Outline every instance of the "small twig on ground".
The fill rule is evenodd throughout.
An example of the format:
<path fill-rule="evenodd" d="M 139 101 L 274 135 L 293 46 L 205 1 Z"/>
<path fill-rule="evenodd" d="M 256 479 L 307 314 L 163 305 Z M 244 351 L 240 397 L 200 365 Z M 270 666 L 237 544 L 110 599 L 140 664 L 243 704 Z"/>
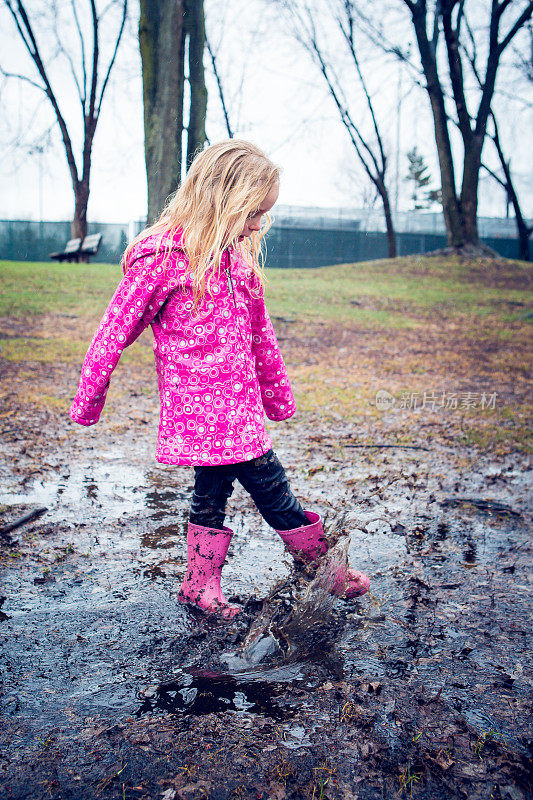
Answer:
<path fill-rule="evenodd" d="M 365 444 L 345 443 L 337 441 L 335 442 L 326 442 L 321 440 L 321 437 L 316 436 L 311 439 L 325 447 L 333 447 L 337 446 L 355 448 L 371 448 L 376 449 L 393 448 L 416 449 L 429 451 L 431 448 L 421 445 L 411 445 L 398 443 L 396 444 Z"/>
<path fill-rule="evenodd" d="M 46 507 L 42 507 L 34 510 L 24 515 L 13 522 L 0 528 L 0 536 L 4 537 L 10 532 L 20 527 L 24 524 L 38 518 L 49 509 Z"/>
<path fill-rule="evenodd" d="M 439 688 L 439 689 L 436 694 L 425 701 L 426 706 L 427 705 L 437 701 L 440 700 L 441 694 L 444 688 L 444 685 Z"/>
<path fill-rule="evenodd" d="M 517 517 L 521 517 L 522 513 L 514 510 L 509 506 L 503 503 L 496 501 L 463 497 L 449 497 L 442 500 L 440 504 L 442 506 L 455 506 L 465 504 L 470 504 L 481 510 L 491 511 L 497 513 L 502 513 Z"/>
<path fill-rule="evenodd" d="M 372 448 L 376 449 L 391 448 L 399 448 L 410 449 L 425 450 L 427 451 L 431 449 L 425 446 L 419 445 L 390 444 L 379 444 L 375 445 L 361 444 L 354 444 L 348 443 L 340 446 L 355 448 Z"/>

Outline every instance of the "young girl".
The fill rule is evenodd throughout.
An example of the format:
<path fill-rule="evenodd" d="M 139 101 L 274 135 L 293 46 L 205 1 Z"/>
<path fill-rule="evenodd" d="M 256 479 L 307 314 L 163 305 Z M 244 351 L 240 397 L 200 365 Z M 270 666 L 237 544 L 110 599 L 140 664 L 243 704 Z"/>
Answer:
<path fill-rule="evenodd" d="M 272 449 L 272 443 L 264 424 L 264 415 L 277 422 L 293 416 L 295 403 L 284 363 L 263 298 L 264 277 L 261 242 L 269 225 L 262 227 L 262 220 L 274 206 L 279 192 L 279 170 L 258 147 L 246 141 L 229 140 L 208 147 L 195 158 L 183 182 L 155 224 L 143 231 L 128 247 L 123 258 L 124 275 L 98 327 L 83 364 L 79 386 L 70 411 L 72 420 L 86 426 L 97 423 L 103 408 L 111 375 L 123 351 L 151 324 L 161 406 L 156 460 L 165 464 L 194 466 L 195 482 L 188 523 L 188 566 L 177 599 L 231 619 L 241 608 L 228 603 L 220 588 L 221 572 L 233 533 L 224 523 L 226 502 L 232 492 L 235 478 L 247 489 L 263 518 L 278 532 L 292 556 L 310 562 L 328 549 L 319 513 L 304 510 L 291 490 L 283 468 Z M 370 583 L 365 574 L 349 569 L 340 584 L 335 580 L 335 593 L 350 599 L 365 593 Z"/>

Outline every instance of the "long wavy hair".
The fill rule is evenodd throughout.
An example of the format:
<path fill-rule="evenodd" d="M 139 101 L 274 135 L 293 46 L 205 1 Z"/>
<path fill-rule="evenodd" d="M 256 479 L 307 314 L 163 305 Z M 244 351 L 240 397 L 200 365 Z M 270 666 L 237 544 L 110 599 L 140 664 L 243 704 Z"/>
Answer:
<path fill-rule="evenodd" d="M 128 256 L 137 243 L 150 236 L 158 237 L 157 251 L 164 249 L 166 263 L 175 244 L 172 239 L 179 230 L 181 234 L 180 248 L 186 255 L 194 291 L 194 304 L 196 307 L 210 285 L 212 277 L 220 270 L 223 252 L 231 245 L 238 249 L 259 280 L 261 285 L 265 284 L 264 264 L 266 253 L 265 235 L 271 225 L 271 217 L 266 213 L 266 222 L 259 231 L 239 242 L 238 237 L 242 232 L 247 218 L 256 213 L 267 194 L 279 180 L 280 170 L 256 145 L 244 140 L 230 139 L 210 146 L 195 156 L 183 181 L 174 195 L 169 198 L 158 220 L 140 233 L 125 250 L 122 262 L 127 265 Z"/>

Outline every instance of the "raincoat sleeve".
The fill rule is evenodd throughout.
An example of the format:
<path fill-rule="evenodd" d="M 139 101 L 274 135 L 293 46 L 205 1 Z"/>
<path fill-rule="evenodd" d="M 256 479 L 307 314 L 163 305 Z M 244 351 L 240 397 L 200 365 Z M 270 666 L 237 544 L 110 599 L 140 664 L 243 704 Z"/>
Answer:
<path fill-rule="evenodd" d="M 163 270 L 153 255 L 145 255 L 137 259 L 126 272 L 115 292 L 100 322 L 83 362 L 78 388 L 69 413 L 72 420 L 82 425 L 89 426 L 97 423 L 103 408 L 109 386 L 111 374 L 117 365 L 124 348 L 132 344 L 157 315 L 170 291 L 165 282 Z"/>
<path fill-rule="evenodd" d="M 266 415 L 270 420 L 279 421 L 289 418 L 295 413 L 296 407 L 285 364 L 280 351 L 276 335 L 264 301 L 263 287 L 253 274 L 251 287 L 252 301 L 251 319 L 252 329 L 252 350 L 255 357 L 255 368 L 260 387 L 263 405 Z"/>

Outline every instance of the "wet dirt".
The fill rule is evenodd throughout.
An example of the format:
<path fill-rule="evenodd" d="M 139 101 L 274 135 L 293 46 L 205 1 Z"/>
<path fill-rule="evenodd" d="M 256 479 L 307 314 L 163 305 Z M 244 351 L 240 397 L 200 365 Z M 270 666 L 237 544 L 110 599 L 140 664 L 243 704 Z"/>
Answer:
<path fill-rule="evenodd" d="M 239 486 L 230 502 L 227 521 L 235 531 L 223 580 L 228 595 L 246 607 L 232 623 L 221 622 L 176 603 L 176 592 L 186 564 L 186 523 L 193 471 L 154 464 L 149 451 L 153 443 L 130 429 L 115 435 L 108 426 L 47 449 L 47 464 L 25 463 L 16 433 L 2 442 L 2 525 L 40 506 L 48 512 L 3 537 L 1 608 L 3 682 L 0 780 L 5 798 L 297 798 L 468 797 L 519 798 L 528 797 L 528 702 L 531 696 L 531 667 L 527 644 L 531 581 L 528 573 L 531 467 L 526 457 L 471 458 L 466 469 L 447 448 L 350 451 L 341 444 L 353 434 L 347 422 L 321 430 L 328 447 L 316 439 L 316 426 L 273 429 L 276 449 L 300 498 L 323 514 L 327 527 L 346 511 L 350 536 L 349 561 L 372 576 L 372 591 L 355 602 L 336 600 L 322 611 L 327 623 L 311 644 L 303 627 L 292 627 L 282 643 L 274 637 L 250 659 L 244 658 L 243 644 L 270 591 L 291 576 L 291 559 Z"/>
<path fill-rule="evenodd" d="M 41 507 L 47 512 L 0 537 L 0 637 L 2 677 L 0 787 L 5 799 L 157 798 L 162 800 L 324 798 L 485 798 L 521 800 L 530 796 L 531 655 L 528 646 L 531 600 L 531 458 L 520 452 L 488 453 L 460 443 L 461 417 L 393 413 L 376 417 L 364 409 L 355 417 L 299 411 L 291 421 L 269 427 L 275 448 L 304 507 L 321 512 L 327 531 L 346 513 L 350 564 L 372 576 L 371 592 L 352 603 L 319 596 L 308 616 L 293 617 L 296 585 L 303 585 L 281 543 L 238 484 L 229 502 L 226 523 L 235 531 L 222 579 L 226 595 L 245 609 L 229 624 L 177 603 L 176 594 L 185 570 L 187 512 L 192 491 L 193 469 L 168 467 L 154 462 L 157 401 L 151 363 L 121 364 L 102 422 L 87 430 L 71 424 L 63 408 L 31 399 L 38 393 L 61 402 L 73 394 L 79 364 L 1 361 L 7 389 L 0 415 L 0 528 Z M 331 324 L 315 339 L 299 339 L 289 322 L 277 326 L 289 359 L 324 364 L 354 335 Z M 386 355 L 395 370 L 399 353 L 369 336 L 367 349 L 360 332 L 354 360 L 370 354 L 380 368 Z M 526 381 L 509 370 L 495 387 L 510 405 L 526 392 Z M 448 375 L 457 347 L 448 361 L 428 356 L 426 365 Z M 412 347 L 426 347 L 429 339 L 409 332 Z M 468 360 L 460 368 L 469 376 L 475 366 Z"/>

